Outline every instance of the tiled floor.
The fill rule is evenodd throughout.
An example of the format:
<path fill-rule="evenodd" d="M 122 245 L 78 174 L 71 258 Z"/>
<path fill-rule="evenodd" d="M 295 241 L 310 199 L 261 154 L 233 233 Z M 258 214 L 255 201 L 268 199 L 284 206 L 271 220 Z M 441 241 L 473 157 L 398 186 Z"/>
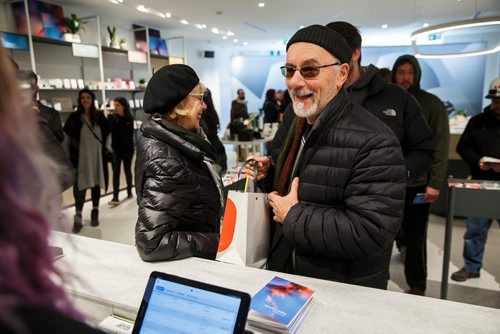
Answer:
<path fill-rule="evenodd" d="M 448 300 L 473 304 L 490 307 L 500 308 L 500 250 L 500 228 L 495 222 L 490 228 L 481 276 L 479 279 L 474 279 L 459 283 L 449 280 Z M 108 195 L 101 199 L 100 212 L 100 227 L 90 227 L 90 217 L 91 203 L 87 202 L 84 207 L 83 218 L 85 226 L 81 231 L 80 235 L 127 244 L 134 245 L 134 230 L 137 217 L 137 208 L 136 199 L 123 200 L 118 206 L 112 207 L 107 204 L 112 197 Z M 431 215 L 429 223 L 427 247 L 428 257 L 428 285 L 426 293 L 428 297 L 439 298 L 440 291 L 443 255 L 444 233 L 444 218 L 439 216 Z M 453 229 L 450 268 L 450 274 L 462 267 L 463 263 L 462 257 L 463 237 L 465 230 L 465 220 L 456 220 Z M 390 267 L 391 279 L 389 283 L 389 290 L 402 292 L 408 289 L 404 276 L 404 269 L 398 252 L 394 249 Z M 75 209 L 71 207 L 64 211 L 69 218 L 66 230 L 71 230 L 70 226 Z M 229 161 L 235 161 L 234 156 L 229 152 Z M 122 199 L 127 196 L 123 190 L 120 195 Z"/>

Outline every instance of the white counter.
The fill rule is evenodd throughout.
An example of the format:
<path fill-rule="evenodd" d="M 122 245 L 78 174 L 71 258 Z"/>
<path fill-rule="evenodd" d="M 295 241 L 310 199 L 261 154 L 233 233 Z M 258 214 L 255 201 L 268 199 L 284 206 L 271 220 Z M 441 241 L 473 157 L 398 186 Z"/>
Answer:
<path fill-rule="evenodd" d="M 55 232 L 51 244 L 63 248 L 65 256 L 57 261 L 59 267 L 77 279 L 69 283 L 68 289 L 77 299 L 77 305 L 84 312 L 101 320 L 112 312 L 133 318 L 139 306 L 150 272 L 156 270 L 188 278 L 247 292 L 253 295 L 263 286 L 276 275 L 309 287 L 315 290 L 315 302 L 297 333 L 463 333 L 467 332 L 480 333 L 500 333 L 500 310 L 478 306 L 349 285 L 334 282 L 243 267 L 196 258 L 192 258 L 179 261 L 150 263 L 144 262 L 139 258 L 135 247 L 96 239 Z"/>

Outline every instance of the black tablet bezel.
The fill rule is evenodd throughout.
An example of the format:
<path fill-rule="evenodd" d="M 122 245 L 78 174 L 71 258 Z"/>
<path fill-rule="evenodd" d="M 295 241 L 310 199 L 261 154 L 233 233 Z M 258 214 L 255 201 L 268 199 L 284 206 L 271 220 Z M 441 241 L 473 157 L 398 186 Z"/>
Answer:
<path fill-rule="evenodd" d="M 251 298 L 249 294 L 247 293 L 218 286 L 213 285 L 185 278 L 178 276 L 155 271 L 150 274 L 150 275 L 136 319 L 132 333 L 133 334 L 139 334 L 139 331 L 142 325 L 154 284 L 157 278 L 205 290 L 224 295 L 234 296 L 240 298 L 241 302 L 238 313 L 235 326 L 233 333 L 236 334 L 240 334 L 244 333 L 248 312 L 250 306 Z"/>

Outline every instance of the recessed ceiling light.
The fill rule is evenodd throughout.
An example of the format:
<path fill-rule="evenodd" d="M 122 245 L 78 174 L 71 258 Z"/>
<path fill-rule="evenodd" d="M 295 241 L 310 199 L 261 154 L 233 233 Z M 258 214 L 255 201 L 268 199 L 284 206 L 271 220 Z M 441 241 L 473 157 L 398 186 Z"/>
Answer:
<path fill-rule="evenodd" d="M 181 19 L 180 22 L 181 23 L 185 25 L 188 25 L 189 23 L 187 20 L 183 19 Z"/>
<path fill-rule="evenodd" d="M 424 28 L 429 26 L 429 23 L 424 23 L 423 26 Z"/>
<path fill-rule="evenodd" d="M 259 4 L 258 2 L 258 7 L 262 7 L 260 8 L 265 7 L 265 3 L 261 2 Z"/>
<path fill-rule="evenodd" d="M 223 40 L 227 39 L 227 36 L 223 35 L 225 36 L 222 36 L 222 39 L 225 39 Z"/>
<path fill-rule="evenodd" d="M 172 15 L 170 14 L 172 13 L 166 12 L 165 14 L 166 18 L 171 18 Z"/>
<path fill-rule="evenodd" d="M 388 27 L 388 25 L 387 24 L 383 24 L 381 27 L 383 28 L 381 29 L 387 29 Z"/>
<path fill-rule="evenodd" d="M 107 0 L 110 2 L 114 4 L 122 4 L 123 2 L 123 0 Z"/>
<path fill-rule="evenodd" d="M 238 39 L 233 39 L 233 42 L 236 43 L 238 42 Z"/>
<path fill-rule="evenodd" d="M 219 34 L 219 32 L 218 28 L 215 27 L 210 30 L 215 34 Z"/>
<path fill-rule="evenodd" d="M 246 42 L 243 42 L 243 45 L 246 46 L 248 45 L 248 42 L 244 41 Z"/>
<path fill-rule="evenodd" d="M 303 29 L 304 27 L 304 25 L 300 25 L 299 28 L 299 29 Z"/>
<path fill-rule="evenodd" d="M 227 34 L 227 36 L 234 36 L 234 33 L 230 31 L 228 31 Z"/>
<path fill-rule="evenodd" d="M 137 10 L 141 12 L 147 13 L 148 12 L 148 8 L 144 7 L 146 6 L 140 5 L 136 7 Z"/>

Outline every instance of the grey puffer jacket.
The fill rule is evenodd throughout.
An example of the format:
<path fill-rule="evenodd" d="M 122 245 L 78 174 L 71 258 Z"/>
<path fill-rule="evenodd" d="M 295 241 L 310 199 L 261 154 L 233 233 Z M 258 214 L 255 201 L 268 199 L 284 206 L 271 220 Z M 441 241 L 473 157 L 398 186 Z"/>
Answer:
<path fill-rule="evenodd" d="M 393 239 L 399 230 L 403 212 L 406 181 L 404 159 L 398 140 L 390 129 L 361 107 L 352 103 L 344 89 L 330 102 L 315 122 L 305 144 L 298 174 L 300 178 L 298 193 L 299 203 L 293 206 L 287 214 L 283 227 L 283 236 L 295 247 L 294 265 L 296 274 L 379 288 L 386 288 Z"/>
<path fill-rule="evenodd" d="M 215 258 L 219 240 L 219 230 L 221 211 L 221 203 L 220 194 L 208 168 L 203 161 L 210 144 L 201 137 L 195 139 L 196 134 L 186 134 L 187 131 L 176 125 L 167 121 L 150 119 L 142 124 L 143 137 L 138 141 L 135 180 L 139 210 L 135 233 L 136 246 L 141 258 L 145 261 L 176 260 L 194 256 L 210 259 Z"/>

